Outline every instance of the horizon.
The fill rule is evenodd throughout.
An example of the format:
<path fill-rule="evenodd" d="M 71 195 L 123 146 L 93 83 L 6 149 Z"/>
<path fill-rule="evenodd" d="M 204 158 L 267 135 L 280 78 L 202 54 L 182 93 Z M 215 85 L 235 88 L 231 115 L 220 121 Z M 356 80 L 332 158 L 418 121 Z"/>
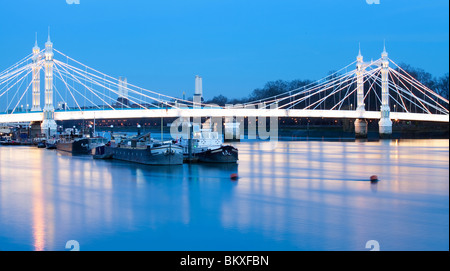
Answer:
<path fill-rule="evenodd" d="M 249 96 L 254 89 L 261 88 L 269 81 L 318 80 L 334 70 L 338 70 L 353 62 L 356 58 L 360 44 L 364 62 L 379 58 L 385 41 L 388 54 L 396 63 L 404 63 L 428 72 L 436 78 L 448 73 L 449 64 L 448 1 L 419 2 L 415 1 L 383 1 L 378 5 L 368 5 L 365 0 L 304 2 L 284 1 L 282 5 L 272 1 L 249 2 L 192 0 L 188 3 L 176 0 L 163 2 L 137 1 L 125 4 L 118 0 L 90 2 L 81 0 L 79 4 L 67 4 L 64 0 L 40 3 L 29 0 L 2 3 L 2 26 L 15 21 L 21 22 L 13 27 L 1 27 L 0 32 L 5 39 L 0 45 L 1 53 L 0 71 L 5 69 L 30 53 L 35 41 L 36 32 L 39 47 L 43 48 L 50 26 L 50 36 L 55 48 L 75 59 L 91 67 L 114 77 L 126 77 L 130 83 L 172 96 L 181 97 L 183 92 L 190 97 L 194 92 L 194 82 L 196 74 L 203 78 L 203 89 L 205 100 L 221 94 L 230 98 L 241 98 Z M 31 8 L 22 11 L 22 3 Z M 49 11 L 56 16 L 42 16 Z M 304 27 L 311 20 L 315 23 Z"/>

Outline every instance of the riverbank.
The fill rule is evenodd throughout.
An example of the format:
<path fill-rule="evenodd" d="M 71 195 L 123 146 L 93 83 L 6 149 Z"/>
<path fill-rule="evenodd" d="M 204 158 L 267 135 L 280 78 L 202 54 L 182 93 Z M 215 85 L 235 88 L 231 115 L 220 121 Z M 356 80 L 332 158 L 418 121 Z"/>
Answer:
<path fill-rule="evenodd" d="M 272 134 L 276 133 L 279 140 L 310 140 L 323 139 L 332 140 L 336 139 L 343 140 L 355 140 L 354 125 L 302 125 L 294 126 L 280 125 L 277 130 L 270 131 Z M 447 124 L 426 124 L 422 127 L 417 124 L 404 124 L 394 123 L 393 128 L 392 139 L 449 139 L 449 128 Z M 140 131 L 142 134 L 150 132 L 153 137 L 157 138 L 161 137 L 161 127 L 142 127 Z M 380 139 L 378 129 L 378 125 L 369 125 L 367 139 L 370 140 L 376 140 Z M 123 126 L 112 129 L 114 133 L 137 133 L 137 127 Z M 170 127 L 163 127 L 163 136 L 166 140 L 170 138 Z M 99 127 L 96 132 L 110 133 L 111 129 L 108 127 Z M 248 139 L 249 131 L 245 128 L 240 135 L 244 135 L 244 139 Z"/>

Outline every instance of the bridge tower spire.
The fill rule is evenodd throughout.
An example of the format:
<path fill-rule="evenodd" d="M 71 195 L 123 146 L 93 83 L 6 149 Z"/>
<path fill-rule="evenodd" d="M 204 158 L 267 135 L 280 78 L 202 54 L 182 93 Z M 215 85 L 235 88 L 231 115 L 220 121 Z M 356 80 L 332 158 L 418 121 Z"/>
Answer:
<path fill-rule="evenodd" d="M 53 58 L 54 54 L 53 53 L 53 44 L 50 39 L 50 30 L 49 30 L 47 43 L 46 41 L 45 46 L 45 50 L 44 54 L 45 60 L 44 64 L 45 68 L 45 105 L 43 110 L 44 112 L 44 119 L 41 125 L 41 129 L 42 133 L 45 133 L 49 137 L 54 134 L 55 134 L 57 129 L 57 125 L 54 119 L 53 93 L 53 64 L 54 66 Z"/>
<path fill-rule="evenodd" d="M 389 93 L 388 79 L 389 71 L 389 64 L 388 55 L 385 45 L 383 51 L 381 55 L 381 62 L 382 70 L 381 68 L 382 82 L 382 98 L 381 113 L 381 117 L 379 123 L 379 131 L 380 137 L 389 137 L 392 133 L 392 122 L 390 119 Z"/>
<path fill-rule="evenodd" d="M 33 53 L 32 62 L 32 106 L 31 111 L 39 111 L 41 110 L 40 105 L 40 65 L 39 67 L 38 62 L 40 59 L 40 49 L 37 42 L 37 32 L 36 34 L 35 45 L 32 50 Z"/>
<path fill-rule="evenodd" d="M 362 117 L 365 111 L 364 96 L 364 81 L 365 65 L 363 61 L 363 55 L 362 57 L 360 46 L 359 51 L 357 58 L 356 70 L 357 82 L 357 101 L 356 110 L 361 117 L 361 118 L 356 119 L 354 124 L 355 126 L 355 136 L 359 138 L 363 138 L 367 136 L 367 130 L 368 132 L 367 124 L 367 120 L 363 119 Z"/>

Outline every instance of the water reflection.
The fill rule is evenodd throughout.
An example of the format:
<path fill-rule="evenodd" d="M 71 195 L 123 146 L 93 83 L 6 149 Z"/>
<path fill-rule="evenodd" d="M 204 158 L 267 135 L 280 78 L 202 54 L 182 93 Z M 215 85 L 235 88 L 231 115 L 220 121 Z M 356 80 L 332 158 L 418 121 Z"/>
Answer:
<path fill-rule="evenodd" d="M 45 208 L 44 196 L 42 180 L 45 178 L 44 172 L 37 169 L 32 170 L 32 174 L 33 200 L 33 230 L 34 246 L 34 250 L 40 251 L 44 250 L 45 244 L 45 227 L 44 206 Z M 45 159 L 42 159 L 42 152 L 32 152 L 33 156 L 29 157 L 29 159 L 43 163 L 45 162 Z"/>
<path fill-rule="evenodd" d="M 350 250 L 363 250 L 366 240 L 378 240 L 386 250 L 406 249 L 433 250 L 448 249 L 448 141 L 396 141 L 383 140 L 374 142 L 282 141 L 274 150 L 263 150 L 257 142 L 236 142 L 240 152 L 239 164 L 190 164 L 156 167 L 119 161 L 95 160 L 88 156 L 73 156 L 55 151 L 24 147 L 0 147 L 0 250 L 64 250 L 65 241 L 76 239 L 84 250 Z M 380 181 L 374 184 L 369 181 L 370 175 L 378 175 Z M 235 182 L 229 178 L 235 172 L 241 177 Z"/>
<path fill-rule="evenodd" d="M 241 145 L 239 149 L 249 153 L 248 157 L 241 156 L 246 162 L 241 163 L 241 180 L 233 202 L 224 204 L 222 208 L 222 219 L 225 227 L 237 227 L 244 232 L 259 227 L 267 238 L 281 240 L 285 240 L 286 234 L 321 231 L 321 237 L 313 238 L 317 244 L 305 243 L 306 236 L 292 234 L 297 241 L 295 248 L 305 248 L 318 247 L 322 249 L 340 249 L 339 240 L 346 239 L 345 234 L 361 236 L 384 225 L 379 221 L 367 227 L 354 227 L 375 220 L 366 215 L 364 211 L 375 210 L 383 200 L 398 202 L 393 195 L 398 193 L 404 198 L 428 193 L 444 196 L 440 203 L 444 211 L 449 209 L 444 197 L 448 198 L 448 156 L 441 152 L 440 163 L 429 163 L 430 157 L 435 150 L 429 148 L 425 153 L 417 154 L 417 148 L 422 148 L 420 141 L 413 144 L 407 141 L 404 147 L 403 142 L 383 140 L 375 142 L 281 142 L 277 150 L 261 152 L 257 144 Z M 436 177 L 432 180 L 424 176 L 423 170 L 429 174 L 429 167 L 440 169 L 432 174 Z M 431 144 L 444 151 L 448 150 L 448 141 Z M 370 183 L 369 177 L 375 174 L 381 176 L 381 183 Z M 335 245 L 326 248 L 318 244 L 326 241 Z M 444 215 L 440 222 L 445 234 L 445 218 L 449 216 Z M 422 164 L 418 167 L 410 168 L 409 161 L 414 161 L 415 165 Z M 258 205 L 252 198 L 258 195 Z M 384 203 L 381 208 L 392 208 Z M 383 211 L 379 211 L 373 217 L 381 215 Z M 289 153 L 289 161 L 285 156 Z"/>

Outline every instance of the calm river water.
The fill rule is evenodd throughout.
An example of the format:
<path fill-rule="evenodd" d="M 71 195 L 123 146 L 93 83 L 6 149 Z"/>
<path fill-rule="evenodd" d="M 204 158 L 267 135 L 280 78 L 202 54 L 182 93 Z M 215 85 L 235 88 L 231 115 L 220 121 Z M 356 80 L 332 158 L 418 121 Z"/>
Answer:
<path fill-rule="evenodd" d="M 240 160 L 238 165 L 212 165 L 196 164 L 168 167 L 147 166 L 118 161 L 94 160 L 89 156 L 70 156 L 55 151 L 22 146 L 0 146 L 0 250 L 65 250 L 66 241 L 77 240 L 81 250 L 334 250 L 368 250 L 365 246 L 368 240 L 377 240 L 381 250 L 449 250 L 449 140 L 387 140 L 372 142 L 281 141 L 275 150 L 262 150 L 259 142 L 242 142 L 233 144 L 239 149 Z M 380 180 L 376 185 L 368 182 L 370 175 L 377 175 Z M 241 176 L 236 182 L 229 179 L 232 172 Z"/>

